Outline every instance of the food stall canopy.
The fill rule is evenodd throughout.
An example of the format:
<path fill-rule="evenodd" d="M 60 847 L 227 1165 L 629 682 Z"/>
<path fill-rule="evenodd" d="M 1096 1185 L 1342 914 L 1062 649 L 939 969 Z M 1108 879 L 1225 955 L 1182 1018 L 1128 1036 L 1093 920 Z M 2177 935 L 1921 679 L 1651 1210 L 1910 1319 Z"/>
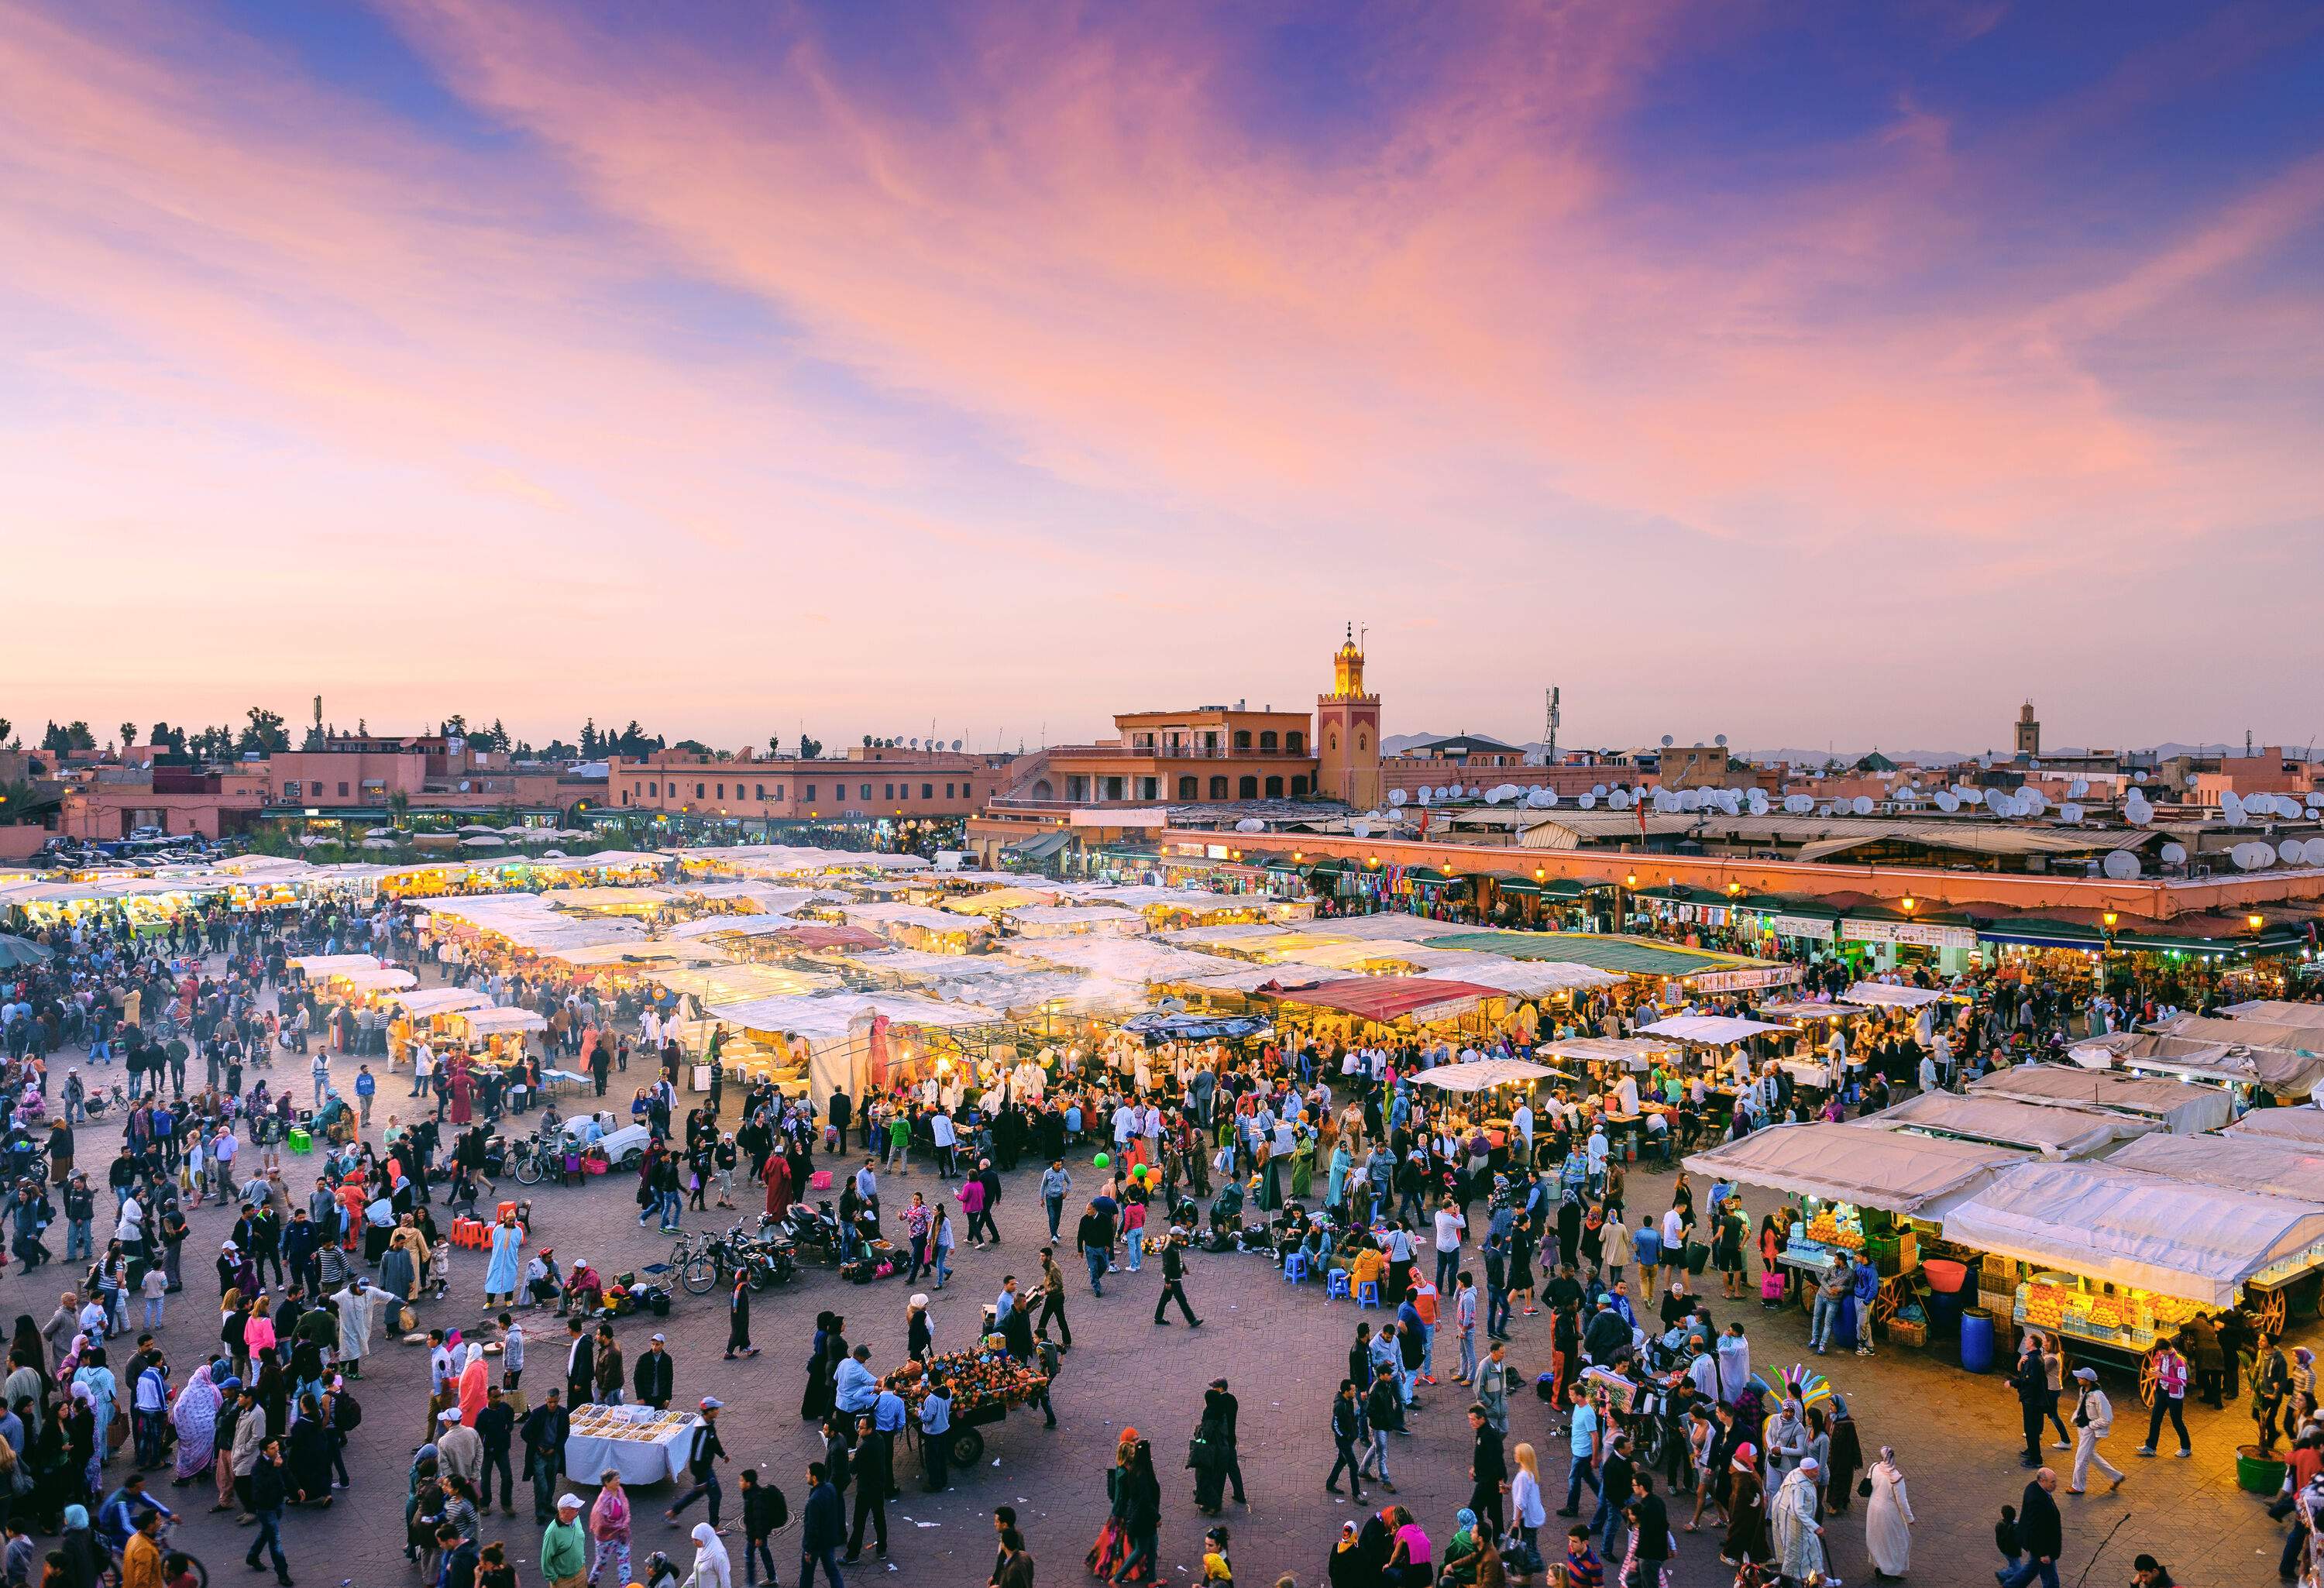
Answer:
<path fill-rule="evenodd" d="M 293 956 L 288 963 L 313 979 L 357 970 L 380 968 L 381 961 L 374 956 L 364 954 L 342 954 Z"/>
<path fill-rule="evenodd" d="M 1261 1039 L 1272 1033 L 1272 1023 L 1262 1018 L 1251 1016 L 1208 1016 L 1180 1012 L 1153 1011 L 1122 1021 L 1122 1029 L 1152 1039 L 1202 1042 L 1221 1039 Z"/>
<path fill-rule="evenodd" d="M 1640 1072 L 1650 1068 L 1657 1057 L 1680 1051 L 1677 1043 L 1641 1038 L 1576 1038 L 1563 1039 L 1539 1048 L 1542 1053 L 1576 1064 L 1597 1062 L 1620 1064 Z"/>
<path fill-rule="evenodd" d="M 2102 1152 L 2121 1140 L 2159 1129 L 2158 1122 L 2062 1106 L 2043 1105 L 1995 1096 L 1961 1095 L 1939 1091 L 1923 1094 L 1851 1122 L 1858 1128 L 1909 1131 L 2026 1149 L 2051 1158 L 2078 1159 Z"/>
<path fill-rule="evenodd" d="M 1384 1024 L 1408 1017 L 1425 1022 L 1455 1018 L 1476 1011 L 1485 999 L 1501 996 L 1493 989 L 1476 983 L 1428 977 L 1360 977 L 1323 983 L 1313 988 L 1277 994 L 1280 1001 L 1331 1009 Z"/>
<path fill-rule="evenodd" d="M 1463 1093 L 1475 1093 L 1498 1085 L 1517 1084 L 1529 1085 L 1558 1077 L 1559 1072 L 1536 1063 L 1510 1058 L 1486 1058 L 1473 1061 L 1435 1066 L 1409 1076 L 1413 1084 Z"/>
<path fill-rule="evenodd" d="M 1838 995 L 1840 1002 L 1870 1007 L 1915 1009 L 1939 1002 L 1945 994 L 1937 991 L 1876 982 L 1858 982 Z"/>
<path fill-rule="evenodd" d="M 1236 968 L 1230 963 L 1210 956 L 1176 949 L 1146 938 L 1079 937 L 1022 941 L 1016 946 L 1021 956 L 1057 968 L 1077 970 L 1091 975 L 1126 982 L 1156 984 L 1196 980 Z"/>
<path fill-rule="evenodd" d="M 330 973 L 328 980 L 344 985 L 356 992 L 374 992 L 413 987 L 417 984 L 418 977 L 409 970 L 374 965 L 367 969 L 352 969 Z"/>
<path fill-rule="evenodd" d="M 1767 1126 L 1737 1140 L 1687 1157 L 1683 1166 L 1694 1176 L 1758 1186 L 1793 1196 L 1810 1196 L 1889 1213 L 1935 1218 L 1950 1206 L 1986 1188 L 2003 1171 L 2024 1160 L 2015 1149 L 1892 1131 L 1869 1131 L 1852 1124 L 1816 1122 Z"/>
<path fill-rule="evenodd" d="M 1279 964 L 1238 965 L 1222 961 L 1219 969 L 1171 976 L 1170 982 L 1210 991 L 1250 993 L 1269 989 L 1282 990 L 1319 985 L 1326 981 L 1341 979 L 1333 972 Z"/>
<path fill-rule="evenodd" d="M 1855 1018 L 1863 1015 L 1863 1010 L 1840 1003 L 1792 1001 L 1778 1001 L 1761 1003 L 1756 1011 L 1760 1017 L 1794 1023 L 1809 1020 Z"/>
<path fill-rule="evenodd" d="M 2222 1135 L 2187 1137 L 2153 1134 L 2131 1142 L 2107 1159 L 2109 1164 L 2209 1185 L 2324 1204 L 2324 1145 L 2250 1136 Z"/>
<path fill-rule="evenodd" d="M 788 926 L 767 935 L 804 952 L 881 948 L 886 946 L 886 938 L 860 927 L 800 923 Z"/>
<path fill-rule="evenodd" d="M 714 964 L 725 961 L 729 956 L 724 950 L 706 942 L 687 939 L 623 939 L 615 941 L 561 948 L 544 956 L 570 965 L 586 968 L 641 965 L 650 963 Z"/>
<path fill-rule="evenodd" d="M 2023 1162 L 1942 1215 L 1945 1240 L 1999 1255 L 2215 1307 L 2233 1306 L 2246 1281 L 2278 1265 L 2296 1262 L 2324 1242 L 2324 1205 L 2233 1188 L 2211 1186 L 2104 1163 Z"/>
<path fill-rule="evenodd" d="M 1435 958 L 1420 962 L 1424 969 L 1486 985 L 1508 995 L 1526 998 L 1621 984 L 1625 978 L 1583 965 L 1554 961 L 1519 961 L 1497 956 L 1455 951 L 1423 950 Z"/>
<path fill-rule="evenodd" d="M 492 1006 L 492 1000 L 484 993 L 449 986 L 414 991 L 392 991 L 383 994 L 383 1001 L 401 1007 L 406 1014 L 416 1019 Z"/>
<path fill-rule="evenodd" d="M 1429 918 L 1388 911 L 1370 915 L 1332 919 L 1323 925 L 1330 937 L 1348 940 L 1386 938 L 1428 941 L 1439 947 L 1456 947 L 1463 946 L 1444 940 L 1453 937 L 1474 935 L 1475 928 L 1466 924 L 1443 922 Z"/>
<path fill-rule="evenodd" d="M 2252 1138 L 2324 1144 L 2324 1108 L 2306 1105 L 2252 1110 L 2222 1132 L 2231 1138 Z"/>
<path fill-rule="evenodd" d="M 513 1032 L 526 1032 L 545 1029 L 547 1022 L 542 1016 L 531 1011 L 513 1006 L 495 1006 L 491 1008 L 466 1011 L 459 1016 L 470 1036 L 479 1036 Z"/>
<path fill-rule="evenodd" d="M 1731 1045 L 1761 1034 L 1791 1030 L 1790 1027 L 1731 1016 L 1711 1015 L 1677 1015 L 1639 1027 L 1643 1034 L 1665 1037 L 1680 1041 L 1718 1046 Z"/>
<path fill-rule="evenodd" d="M 2174 1134 L 2195 1135 L 2225 1125 L 2233 1113 L 2233 1097 L 2224 1089 L 2181 1082 L 2093 1072 L 2070 1066 L 2024 1065 L 1989 1074 L 1970 1085 L 1971 1094 L 1998 1094 L 2037 1103 L 2070 1105 L 2158 1120 Z"/>
<path fill-rule="evenodd" d="M 2111 1033 L 2074 1043 L 2068 1055 L 2076 1064 L 2093 1069 L 2121 1067 L 2180 1076 L 2197 1080 L 2261 1086 L 2282 1097 L 2305 1100 L 2324 1076 L 2324 1055 L 2306 1054 L 2286 1049 L 2203 1041 L 2148 1031 Z"/>
<path fill-rule="evenodd" d="M 753 1030 L 802 1037 L 812 1042 L 845 1039 L 858 1018 L 884 1015 L 893 1023 L 944 1028 L 997 1023 L 1004 1019 L 1001 1011 L 972 1004 L 949 1002 L 904 992 L 831 992 L 807 995 L 782 995 L 709 1005 L 710 1018 Z"/>
<path fill-rule="evenodd" d="M 2192 1015 L 2181 1015 L 2153 1026 L 2154 1031 L 2188 1039 L 2324 1053 L 2324 1031 L 2310 1025 L 2252 1017 L 2226 1020 L 2211 1019 Z"/>
<path fill-rule="evenodd" d="M 2255 1020 L 2279 1025 L 2295 1026 L 2315 1029 L 2319 1037 L 2324 1037 L 2324 1003 L 2273 1000 L 2253 1000 L 2223 1008 L 2218 1012 L 2234 1020 Z"/>
<path fill-rule="evenodd" d="M 958 913 L 989 915 L 1051 903 L 1058 895 L 1053 891 L 1036 891 L 1021 887 L 1001 887 L 944 900 L 941 908 Z"/>
<path fill-rule="evenodd" d="M 1030 938 L 1063 936 L 1102 935 L 1126 937 L 1144 936 L 1148 927 L 1144 916 L 1133 910 L 1102 905 L 1065 906 L 1035 905 L 1010 910 L 1009 920 L 1020 936 Z"/>
<path fill-rule="evenodd" d="M 646 980 L 676 993 L 696 997 L 704 1006 L 772 996 L 802 994 L 833 988 L 840 984 L 834 976 L 779 966 L 752 964 L 738 964 L 691 969 L 655 968 L 644 972 Z"/>
<path fill-rule="evenodd" d="M 988 921 L 928 907 L 890 902 L 843 906 L 839 912 L 846 921 L 877 930 L 885 928 L 918 928 L 940 934 L 974 936 L 985 934 L 992 928 Z"/>
<path fill-rule="evenodd" d="M 669 929 L 668 937 L 682 941 L 697 941 L 718 937 L 746 938 L 771 936 L 800 924 L 786 915 L 770 913 L 752 915 L 726 914 L 706 917 L 676 925 Z"/>
<path fill-rule="evenodd" d="M 852 968 L 892 976 L 899 980 L 957 981 L 1002 977 L 1025 972 L 1030 962 L 1004 954 L 942 954 L 903 948 L 888 948 L 853 956 L 848 963 Z"/>
<path fill-rule="evenodd" d="M 1289 936 L 1286 928 L 1267 922 L 1243 922 L 1178 928 L 1159 935 L 1162 940 L 1172 945 L 1189 948 L 1230 947 L 1239 950 L 1265 944 L 1268 940 Z"/>

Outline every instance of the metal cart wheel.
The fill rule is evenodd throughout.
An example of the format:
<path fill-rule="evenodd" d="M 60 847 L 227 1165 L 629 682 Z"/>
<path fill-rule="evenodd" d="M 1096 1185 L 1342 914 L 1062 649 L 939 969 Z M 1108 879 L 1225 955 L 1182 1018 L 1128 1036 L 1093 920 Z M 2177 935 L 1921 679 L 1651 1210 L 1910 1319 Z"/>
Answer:
<path fill-rule="evenodd" d="M 2141 1359 L 2138 1378 L 2139 1393 L 2142 1403 L 2152 1408 L 2158 1390 L 2159 1376 L 2156 1362 L 2159 1347 L 2148 1351 Z"/>
<path fill-rule="evenodd" d="M 2248 1304 L 2248 1311 L 2255 1325 L 2264 1332 L 2280 1338 L 2287 1318 L 2288 1309 L 2287 1296 L 2283 1288 L 2259 1291 L 2253 1301 Z"/>
<path fill-rule="evenodd" d="M 1880 1284 L 1872 1306 L 1872 1316 L 1876 1322 L 1885 1324 L 1894 1319 L 1907 1291 L 1909 1281 L 1902 1275 L 1890 1277 Z"/>
<path fill-rule="evenodd" d="M 963 1426 L 953 1431 L 948 1464 L 954 1470 L 974 1468 L 979 1463 L 985 1449 L 985 1439 L 979 1429 Z"/>

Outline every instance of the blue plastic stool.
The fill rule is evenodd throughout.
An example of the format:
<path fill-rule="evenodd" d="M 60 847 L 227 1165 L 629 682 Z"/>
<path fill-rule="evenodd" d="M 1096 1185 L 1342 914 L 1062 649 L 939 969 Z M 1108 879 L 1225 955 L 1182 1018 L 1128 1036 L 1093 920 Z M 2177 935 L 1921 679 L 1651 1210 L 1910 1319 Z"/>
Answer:
<path fill-rule="evenodd" d="M 1350 1293 L 1350 1277 L 1346 1269 L 1328 1270 L 1326 1275 L 1327 1289 L 1327 1300 L 1346 1297 Z"/>
<path fill-rule="evenodd" d="M 1379 1288 L 1377 1281 L 1366 1281 L 1356 1288 L 1356 1298 L 1359 1307 L 1379 1308 L 1381 1305 Z"/>
<path fill-rule="evenodd" d="M 1283 1276 L 1286 1282 L 1295 1284 L 1304 1281 L 1307 1274 L 1306 1261 L 1303 1252 L 1294 1251 L 1286 1255 L 1283 1268 Z"/>

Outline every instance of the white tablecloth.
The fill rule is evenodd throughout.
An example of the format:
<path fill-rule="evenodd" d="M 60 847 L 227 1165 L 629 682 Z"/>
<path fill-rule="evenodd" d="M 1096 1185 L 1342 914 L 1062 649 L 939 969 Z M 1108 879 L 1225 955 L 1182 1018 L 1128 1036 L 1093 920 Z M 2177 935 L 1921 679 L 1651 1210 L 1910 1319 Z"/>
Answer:
<path fill-rule="evenodd" d="M 579 1434 L 569 1435 L 565 1446 L 566 1470 L 572 1482 L 595 1484 L 608 1467 L 619 1473 L 625 1484 L 646 1485 L 686 1475 L 696 1420 L 654 1442 L 614 1439 Z"/>

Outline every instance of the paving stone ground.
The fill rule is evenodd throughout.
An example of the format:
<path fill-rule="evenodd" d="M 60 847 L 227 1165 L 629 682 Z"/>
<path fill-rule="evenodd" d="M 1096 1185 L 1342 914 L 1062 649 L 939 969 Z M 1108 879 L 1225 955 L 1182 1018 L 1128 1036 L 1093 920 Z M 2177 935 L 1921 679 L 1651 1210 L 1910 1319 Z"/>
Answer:
<path fill-rule="evenodd" d="M 1263 1258 L 1196 1256 L 1187 1288 L 1205 1327 L 1152 1325 L 1158 1276 L 1121 1271 L 1093 1298 L 1074 1262 L 1068 1313 L 1075 1343 L 1053 1393 L 1061 1426 L 1045 1432 L 1037 1409 L 991 1429 L 985 1463 L 937 1496 L 924 1493 L 915 1463 L 903 1463 L 888 1563 L 864 1556 L 850 1580 L 981 1584 L 991 1565 L 990 1508 L 1016 1506 L 1046 1583 L 1088 1581 L 1082 1557 L 1104 1518 L 1103 1476 L 1118 1430 L 1132 1424 L 1153 1438 L 1166 1495 L 1161 1548 L 1166 1581 L 1192 1579 L 1204 1528 L 1182 1462 L 1207 1380 L 1223 1373 L 1240 1399 L 1248 1506 L 1227 1506 L 1238 1582 L 1268 1585 L 1286 1571 L 1305 1588 L 1322 1583 L 1325 1551 L 1351 1507 L 1322 1491 L 1331 1454 L 1326 1416 L 1360 1314 L 1314 1288 L 1285 1286 Z M 1884 1444 L 1896 1447 L 1917 1515 L 1912 1581 L 1976 1585 L 1992 1570 L 1991 1523 L 2021 1490 L 2015 1403 L 2000 1375 L 1965 1376 L 1944 1351 L 1885 1350 L 1870 1361 L 1836 1355 L 1819 1362 L 1854 1407 L 1868 1458 Z M 2144 1423 L 2133 1384 L 2108 1375 L 2119 1417 L 2107 1454 L 2132 1476 L 2119 1493 L 2064 1497 L 2066 1582 L 2126 1583 L 2133 1555 L 2152 1550 L 2190 1586 L 2270 1581 L 2282 1533 L 2235 1483 L 2233 1446 L 2251 1436 L 2243 1412 L 2190 1409 L 2196 1458 L 2134 1459 Z M 737 1463 L 756 1464 L 798 1504 L 819 1440 L 797 1414 L 815 1313 L 835 1307 L 881 1369 L 903 1359 L 907 1288 L 899 1278 L 857 1288 L 818 1269 L 755 1306 L 756 1361 L 724 1363 L 724 1299 L 681 1296 L 668 1320 L 624 1319 L 616 1328 L 631 1361 L 657 1327 L 669 1334 L 682 1400 L 714 1393 L 726 1403 L 722 1431 Z M 364 1378 L 365 1419 L 348 1458 L 356 1485 L 327 1511 L 293 1513 L 283 1532 L 300 1583 L 394 1583 L 417 1578 L 401 1554 L 406 1466 L 424 1434 L 425 1360 L 420 1350 L 388 1346 Z M 533 1190 L 536 1237 L 612 1272 L 660 1260 L 670 1239 L 637 1225 L 627 1177 L 611 1175 L 581 1188 Z M 997 1211 L 1005 1243 L 986 1251 L 964 1247 L 932 1311 L 939 1351 L 964 1343 L 1007 1274 L 1033 1279 L 1045 1228 L 1030 1171 L 1019 1172 Z M 1439 1387 L 1391 1454 L 1398 1496 L 1441 1544 L 1468 1491 L 1466 1397 Z M 194 1213 L 185 1295 L 172 1298 L 162 1339 L 180 1380 L 216 1339 L 210 1258 L 232 1222 L 215 1205 Z M 197 1505 L 178 1534 L 223 1582 L 239 1580 L 250 1531 Z M 1755 1298 L 1739 1303 L 1760 1368 L 1776 1370 L 1806 1359 L 1803 1315 L 1762 1313 Z M 58 1263 L 24 1278 L 12 1263 L 0 1285 L 0 1316 L 46 1316 L 69 1272 Z M 483 1260 L 456 1252 L 450 1298 L 420 1306 L 422 1327 L 475 1322 Z M 1535 1444 L 1556 1501 L 1564 1466 L 1545 1406 L 1513 1400 L 1511 1438 Z M 1729 1583 L 1711 1533 L 1683 1537 L 1672 1580 L 1680 1588 Z M 504 1538 L 528 1584 L 537 1583 L 538 1531 L 522 1494 L 515 1518 L 489 1517 L 484 1537 Z M 691 1563 L 686 1529 L 660 1523 L 668 1491 L 641 1498 L 636 1546 Z M 1870 1579 L 1859 1501 L 1830 1528 L 1838 1569 L 1850 1583 Z M 1517 1320 L 1512 1360 L 1528 1377 L 1547 1366 L 1547 1316 Z M 103 1172 L 118 1130 L 100 1124 L 83 1131 L 80 1161 Z M 1663 1207 L 1670 1177 L 1633 1174 L 1631 1210 Z M 533 1331 L 535 1387 L 562 1346 L 556 1319 Z M 890 1206 L 939 1182 L 918 1168 L 882 1182 Z M 776 1540 L 781 1582 L 798 1578 L 797 1521 Z M 383 1085 L 375 1121 L 410 1107 L 401 1077 Z M 305 1061 L 284 1059 L 270 1074 L 307 1093 Z M 687 1228 L 723 1228 L 735 1214 L 687 1214 Z M 339 1060 L 337 1085 L 350 1088 L 355 1064 Z M 1748 1196 L 1755 1221 L 1774 1201 Z"/>

